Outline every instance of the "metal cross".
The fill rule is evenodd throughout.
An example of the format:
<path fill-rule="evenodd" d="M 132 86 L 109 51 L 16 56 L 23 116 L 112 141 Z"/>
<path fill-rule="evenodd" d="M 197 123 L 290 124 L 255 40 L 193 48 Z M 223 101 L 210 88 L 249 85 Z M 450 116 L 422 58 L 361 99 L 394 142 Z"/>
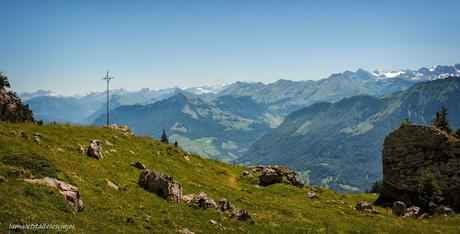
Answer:
<path fill-rule="evenodd" d="M 109 107 L 109 84 L 110 80 L 114 79 L 114 77 L 109 76 L 109 71 L 107 70 L 106 76 L 103 78 L 102 79 L 106 81 L 107 85 L 107 127 L 110 123 L 109 118 L 109 110 L 110 112 Z"/>

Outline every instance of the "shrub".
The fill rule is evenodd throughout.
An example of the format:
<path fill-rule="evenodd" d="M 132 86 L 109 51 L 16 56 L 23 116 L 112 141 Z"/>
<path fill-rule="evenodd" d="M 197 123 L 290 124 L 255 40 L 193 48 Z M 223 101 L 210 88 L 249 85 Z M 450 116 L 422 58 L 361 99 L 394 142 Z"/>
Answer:
<path fill-rule="evenodd" d="M 400 126 L 412 125 L 410 124 L 412 124 L 410 120 L 407 118 L 400 121 Z"/>
<path fill-rule="evenodd" d="M 29 170 L 35 177 L 49 177 L 56 178 L 59 171 L 55 165 L 50 161 L 44 157 L 40 155 L 34 154 L 27 155 L 8 155 L 3 157 L 2 160 L 3 163 L 13 166 Z"/>

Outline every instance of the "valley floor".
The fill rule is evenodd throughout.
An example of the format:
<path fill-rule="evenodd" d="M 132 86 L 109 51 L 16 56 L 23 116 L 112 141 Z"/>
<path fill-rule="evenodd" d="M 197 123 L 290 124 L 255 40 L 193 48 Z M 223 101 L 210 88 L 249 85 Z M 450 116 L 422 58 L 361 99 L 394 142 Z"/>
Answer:
<path fill-rule="evenodd" d="M 358 211 L 353 209 L 358 201 L 374 202 L 378 196 L 374 194 L 340 194 L 323 188 L 313 187 L 298 188 L 287 184 L 278 184 L 262 187 L 238 177 L 246 168 L 227 164 L 190 155 L 180 149 L 170 145 L 163 144 L 146 137 L 135 137 L 113 129 L 64 125 L 41 125 L 0 123 L 0 233 L 11 231 L 9 227 L 14 224 L 60 224 L 75 225 L 71 232 L 81 233 L 174 233 L 186 229 L 196 233 L 460 233 L 460 215 L 438 216 L 423 220 L 407 219 L 394 216 L 390 208 L 374 207 L 378 214 Z M 217 201 L 224 196 L 237 207 L 242 208 L 250 212 L 252 219 L 248 221 L 239 221 L 213 209 L 203 210 L 165 200 L 141 188 L 137 183 L 141 171 L 131 165 L 137 161 L 141 162 L 150 169 L 168 174 L 181 183 L 185 194 L 204 192 Z M 55 189 L 26 183 L 21 179 L 27 177 L 29 172 L 37 178 L 50 176 L 74 185 L 79 188 L 85 209 L 75 214 L 70 205 Z M 87 146 L 92 139 L 102 140 L 105 158 L 101 160 L 96 160 L 79 151 L 79 145 Z M 315 199 L 309 199 L 306 192 L 310 190 L 314 190 L 319 197 Z M 34 141 L 34 133 L 41 133 L 40 141 Z M 107 185 L 109 181 L 118 186 L 118 190 Z M 209 220 L 214 220 L 217 224 L 212 224 Z M 28 233 L 34 230 L 21 230 Z"/>

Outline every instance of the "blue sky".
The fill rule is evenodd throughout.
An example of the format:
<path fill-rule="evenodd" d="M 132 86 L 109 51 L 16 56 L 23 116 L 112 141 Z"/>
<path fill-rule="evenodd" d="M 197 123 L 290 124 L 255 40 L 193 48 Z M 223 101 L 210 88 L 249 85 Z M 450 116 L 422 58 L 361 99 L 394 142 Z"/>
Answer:
<path fill-rule="evenodd" d="M 14 89 L 20 92 L 41 89 L 50 89 L 62 94 L 72 94 L 105 89 L 101 78 L 108 68 L 115 77 L 111 87 L 133 90 L 144 88 L 162 88 L 176 86 L 196 86 L 241 80 L 271 82 L 281 78 L 299 80 L 324 78 L 333 73 L 361 68 L 372 70 L 379 68 L 392 70 L 441 64 L 448 65 L 460 62 L 460 36 L 459 23 L 460 1 L 409 1 L 272 1 L 238 0 L 182 1 L 167 0 L 160 1 L 45 1 L 0 0 L 1 19 L 0 24 L 0 70 L 9 76 Z"/>

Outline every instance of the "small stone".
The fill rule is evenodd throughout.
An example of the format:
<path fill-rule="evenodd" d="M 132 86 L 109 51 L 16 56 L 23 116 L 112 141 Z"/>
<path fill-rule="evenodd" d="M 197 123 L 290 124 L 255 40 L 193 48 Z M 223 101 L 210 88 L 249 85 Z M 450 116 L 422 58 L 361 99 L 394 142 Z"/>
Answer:
<path fill-rule="evenodd" d="M 208 221 L 210 222 L 210 223 L 214 225 L 218 224 L 216 223 L 218 222 L 212 219 Z"/>
<path fill-rule="evenodd" d="M 308 199 L 309 198 L 311 199 L 318 198 L 315 192 L 316 191 L 311 190 L 307 192 Z"/>
<path fill-rule="evenodd" d="M 397 201 L 393 203 L 392 209 L 393 213 L 397 216 L 404 216 L 406 212 L 407 206 L 404 202 L 398 201 Z"/>
<path fill-rule="evenodd" d="M 367 202 L 363 201 L 359 201 L 361 202 L 358 202 L 355 208 L 357 209 L 355 210 L 362 211 L 372 211 L 373 208 L 371 204 Z"/>
<path fill-rule="evenodd" d="M 237 213 L 236 218 L 237 216 L 237 220 L 245 221 L 250 219 L 252 218 L 250 214 L 246 210 L 242 209 L 240 209 Z"/>
<path fill-rule="evenodd" d="M 140 162 L 137 162 L 133 164 L 133 166 L 139 169 L 143 170 L 147 168 L 145 165 Z"/>
<path fill-rule="evenodd" d="M 410 218 L 417 217 L 419 216 L 420 208 L 421 207 L 412 206 L 406 209 L 406 213 L 404 214 L 404 218 Z"/>
<path fill-rule="evenodd" d="M 35 142 L 40 143 L 41 142 L 42 134 L 41 134 L 37 132 L 35 134 L 34 132 L 33 138 Z"/>
<path fill-rule="evenodd" d="M 111 181 L 108 181 L 107 184 L 108 186 L 116 190 L 119 190 L 119 187 Z"/>
<path fill-rule="evenodd" d="M 87 155 L 95 158 L 99 160 L 99 159 L 103 159 L 104 157 L 102 149 L 102 142 L 98 140 L 92 140 L 90 143 L 90 145 L 87 150 Z"/>
<path fill-rule="evenodd" d="M 186 228 L 183 228 L 177 231 L 179 234 L 195 234 L 195 233 L 191 231 Z"/>
<path fill-rule="evenodd" d="M 426 213 L 424 213 L 418 217 L 417 220 L 421 220 L 429 218 L 429 215 Z"/>
<path fill-rule="evenodd" d="M 130 150 L 129 149 L 129 153 L 133 154 L 131 155 L 136 155 L 136 153 L 134 151 Z"/>

